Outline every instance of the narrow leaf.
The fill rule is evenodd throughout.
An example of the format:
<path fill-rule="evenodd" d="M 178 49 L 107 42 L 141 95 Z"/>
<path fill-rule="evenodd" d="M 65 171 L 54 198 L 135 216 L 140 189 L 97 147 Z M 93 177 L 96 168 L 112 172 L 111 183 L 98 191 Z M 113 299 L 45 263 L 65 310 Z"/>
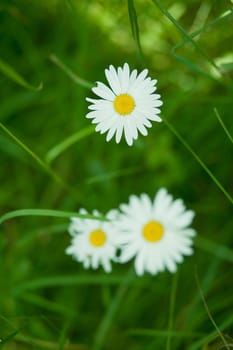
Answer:
<path fill-rule="evenodd" d="M 87 215 L 75 213 L 76 212 L 70 212 L 54 210 L 46 209 L 19 209 L 21 210 L 17 210 L 9 212 L 5 214 L 0 217 L 0 224 L 7 220 L 17 217 L 28 216 L 38 216 L 66 218 L 76 217 L 84 219 L 90 219 L 102 221 L 108 221 L 105 217 L 101 216 L 96 216 L 88 214 Z"/>
<path fill-rule="evenodd" d="M 223 334 L 215 321 L 209 309 L 207 302 L 205 298 L 204 293 L 201 287 L 198 275 L 196 270 L 195 275 L 196 281 L 202 301 L 208 316 L 213 326 L 218 334 L 224 345 L 227 350 L 230 350 L 230 347 L 229 347 L 224 335 Z"/>
<path fill-rule="evenodd" d="M 5 344 L 15 338 L 15 337 L 19 332 L 21 330 L 16 330 L 18 331 L 15 331 L 4 338 L 2 339 L 0 339 L 0 347 L 4 344 Z"/>
<path fill-rule="evenodd" d="M 77 84 L 83 87 L 91 89 L 94 85 L 94 84 L 82 78 L 81 78 L 69 68 L 55 55 L 53 54 L 51 55 L 50 56 L 50 60 L 55 64 L 62 70 Z"/>
<path fill-rule="evenodd" d="M 76 275 L 67 275 L 51 276 L 43 278 L 37 279 L 22 283 L 18 284 L 15 288 L 14 293 L 17 296 L 25 293 L 25 291 L 32 290 L 47 288 L 51 288 L 61 286 L 70 286 L 93 285 L 118 285 L 123 282 L 124 277 L 120 276 L 100 275 L 80 275 L 74 274 Z"/>
<path fill-rule="evenodd" d="M 191 35 L 185 31 L 185 30 L 175 19 L 166 9 L 159 0 L 152 0 L 153 2 L 168 19 L 168 20 L 172 22 L 173 24 L 179 31 L 184 37 L 187 41 L 191 42 L 196 49 L 200 52 L 203 57 L 205 57 L 208 62 L 217 70 L 221 73 L 220 69 L 219 68 L 212 59 L 203 49 L 193 38 L 192 35 Z M 191 64 L 192 68 L 195 68 L 196 69 L 195 65 Z M 185 62 L 188 60 L 183 59 L 183 62 Z M 199 71 L 201 71 L 200 68 Z"/>
<path fill-rule="evenodd" d="M 130 268 L 128 272 L 123 278 L 105 314 L 100 322 L 94 339 L 94 343 L 92 349 L 93 350 L 99 350 L 103 349 L 106 337 L 113 322 L 115 316 L 117 312 L 121 307 L 125 297 L 127 291 L 133 280 L 135 276 L 134 270 Z"/>
<path fill-rule="evenodd" d="M 155 337 L 163 337 L 165 338 L 169 336 L 169 337 L 180 338 L 198 338 L 202 337 L 206 335 L 207 334 L 199 332 L 181 331 L 177 330 L 169 331 L 160 330 L 152 329 L 130 329 L 127 333 L 131 335 L 136 336 Z"/>
<path fill-rule="evenodd" d="M 0 58 L 0 71 L 4 74 L 9 78 L 14 81 L 18 84 L 30 90 L 37 91 L 41 90 L 43 85 L 41 82 L 38 87 L 33 86 L 30 84 L 18 73 L 9 65 Z"/>
<path fill-rule="evenodd" d="M 182 56 L 178 54 L 177 55 L 177 50 L 181 48 L 190 41 L 190 37 L 193 40 L 191 41 L 195 43 L 194 38 L 198 36 L 203 32 L 210 28 L 214 25 L 218 24 L 220 21 L 225 20 L 228 16 L 232 15 L 232 10 L 230 10 L 225 12 L 217 18 L 207 23 L 199 29 L 190 34 L 186 33 L 185 38 L 179 42 L 173 47 L 171 51 L 175 58 L 188 67 L 192 70 L 202 75 L 212 79 L 215 80 L 215 78 L 210 74 L 201 69 L 199 66 L 191 62 Z M 215 66 L 214 65 L 215 70 L 217 68 L 218 72 L 222 72 L 220 68 Z"/>
<path fill-rule="evenodd" d="M 233 253 L 232 249 L 231 249 L 226 246 L 222 245 L 218 242 L 214 242 L 210 240 L 200 236 L 198 236 L 195 241 L 198 248 L 211 254 L 219 258 L 229 262 L 233 263 Z"/>
<path fill-rule="evenodd" d="M 76 190 L 74 189 L 68 184 L 55 172 L 34 152 L 26 145 L 20 140 L 5 126 L 0 122 L 0 128 L 9 136 L 25 151 L 31 156 L 44 171 L 52 177 L 55 182 L 56 182 L 70 193 L 70 195 L 76 199 L 80 196 L 76 193 Z"/>
<path fill-rule="evenodd" d="M 233 143 L 233 138 L 229 132 L 225 124 L 219 114 L 218 110 L 215 108 L 214 107 L 214 112 L 219 122 L 226 134 L 230 141 Z"/>
<path fill-rule="evenodd" d="M 95 130 L 93 125 L 88 127 L 87 127 L 73 134 L 60 143 L 58 144 L 48 151 L 46 158 L 47 163 L 51 163 L 54 160 L 62 153 L 68 148 L 78 141 L 92 134 L 94 131 Z"/>
<path fill-rule="evenodd" d="M 233 204 L 233 199 L 232 197 L 227 190 L 223 187 L 219 181 L 211 171 L 204 163 L 196 153 L 191 147 L 178 132 L 167 120 L 163 119 L 164 122 L 170 130 L 180 141 L 184 146 L 192 155 L 197 161 L 200 165 L 210 177 L 217 186 L 223 193 L 229 201 Z"/>
<path fill-rule="evenodd" d="M 177 292 L 178 278 L 178 273 L 176 273 L 173 277 L 171 289 L 170 299 L 169 312 L 168 329 L 168 333 L 166 341 L 166 350 L 170 350 L 171 348 L 171 333 L 173 328 L 174 322 L 174 315 L 176 296 Z"/>
<path fill-rule="evenodd" d="M 134 4 L 134 0 L 128 0 L 128 10 L 131 27 L 133 37 L 137 45 L 139 53 L 140 56 L 143 57 L 143 55 L 141 47 L 139 32 L 139 28 L 137 19 L 137 15 Z"/>

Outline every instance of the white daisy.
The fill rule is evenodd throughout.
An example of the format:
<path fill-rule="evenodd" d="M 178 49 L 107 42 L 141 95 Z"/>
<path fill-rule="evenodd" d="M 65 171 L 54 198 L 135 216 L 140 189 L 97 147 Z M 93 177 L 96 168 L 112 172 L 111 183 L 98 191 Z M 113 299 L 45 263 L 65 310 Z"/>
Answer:
<path fill-rule="evenodd" d="M 113 210 L 105 214 L 109 221 L 104 221 L 74 217 L 71 218 L 71 223 L 69 227 L 69 232 L 72 237 L 71 245 L 66 249 L 66 253 L 72 255 L 75 260 L 83 263 L 84 268 L 90 268 L 97 269 L 101 264 L 106 272 L 111 272 L 111 265 L 110 261 L 115 259 L 116 249 L 115 238 L 116 236 L 114 228 L 111 222 L 116 216 L 117 211 Z M 101 215 L 98 211 L 94 210 L 92 215 L 99 216 Z M 79 214 L 87 214 L 86 209 L 81 209 Z"/>
<path fill-rule="evenodd" d="M 114 68 L 111 64 L 109 69 L 105 69 L 105 75 L 110 87 L 98 81 L 97 86 L 91 89 L 100 99 L 86 98 L 92 104 L 88 107 L 91 111 L 85 117 L 92 119 L 92 123 L 97 124 L 95 131 L 102 133 L 107 132 L 106 140 L 108 141 L 112 139 L 114 135 L 117 143 L 121 141 L 123 130 L 127 144 L 131 146 L 134 140 L 138 138 L 138 131 L 145 136 L 149 133 L 146 128 L 152 127 L 151 121 L 161 122 L 161 118 L 157 116 L 160 112 L 159 108 L 162 104 L 159 94 L 155 94 L 157 80 L 153 80 L 148 76 L 148 70 L 144 69 L 139 75 L 135 69 L 130 73 L 129 65 L 126 62 L 122 67 Z"/>
<path fill-rule="evenodd" d="M 131 195 L 129 200 L 129 204 L 123 204 L 120 206 L 122 213 L 117 221 L 117 226 L 120 233 L 119 242 L 122 246 L 122 251 L 118 261 L 124 263 L 135 257 L 135 270 L 138 275 L 142 275 L 146 271 L 154 275 L 157 273 L 166 269 L 173 273 L 177 270 L 177 263 L 182 263 L 184 255 L 191 255 L 193 252 L 192 246 L 193 242 L 192 238 L 195 236 L 195 231 L 188 227 L 191 223 L 194 216 L 194 212 L 186 209 L 182 200 L 180 199 L 173 200 L 172 196 L 168 194 L 166 189 L 162 188 L 156 193 L 153 203 L 145 193 L 138 197 Z"/>

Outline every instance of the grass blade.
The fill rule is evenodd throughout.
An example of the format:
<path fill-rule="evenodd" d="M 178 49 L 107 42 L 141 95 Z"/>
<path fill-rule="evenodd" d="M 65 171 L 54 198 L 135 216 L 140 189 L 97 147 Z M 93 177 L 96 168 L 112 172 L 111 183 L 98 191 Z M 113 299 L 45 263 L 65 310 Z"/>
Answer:
<path fill-rule="evenodd" d="M 188 41 L 192 43 L 195 48 L 200 52 L 203 57 L 205 57 L 208 62 L 217 70 L 221 73 L 220 69 L 219 68 L 211 58 L 202 48 L 193 38 L 190 34 L 187 33 L 184 29 L 175 19 L 166 9 L 161 3 L 159 0 L 152 0 L 153 2 L 161 11 L 173 24 L 187 40 Z M 190 66 L 193 68 L 197 69 L 195 66 L 188 61 Z M 183 57 L 181 61 L 186 62 L 186 61 Z M 200 68 L 199 71 L 200 72 L 201 72 Z"/>
<path fill-rule="evenodd" d="M 64 318 L 64 316 L 69 317 L 73 317 L 77 316 L 75 310 L 67 308 L 67 306 L 51 301 L 46 298 L 39 295 L 28 293 L 24 293 L 20 295 L 19 299 L 22 300 L 28 304 L 30 304 L 47 311 L 62 315 Z"/>
<path fill-rule="evenodd" d="M 41 349 L 46 350 L 44 349 L 53 350 L 58 350 L 58 343 L 41 339 L 35 338 L 28 336 L 22 335 L 24 336 L 16 336 L 17 343 L 18 342 L 24 344 L 26 344 L 27 348 L 30 347 L 30 349 Z M 82 344 L 65 344 L 63 347 L 64 350 L 88 350 L 88 348 L 86 345 Z"/>
<path fill-rule="evenodd" d="M 82 78 L 81 78 L 69 68 L 55 55 L 53 54 L 51 54 L 49 58 L 55 64 L 69 76 L 76 84 L 86 88 L 90 89 L 94 86 L 93 83 L 90 82 Z"/>
<path fill-rule="evenodd" d="M 206 348 L 206 344 L 213 341 L 218 335 L 219 334 L 215 332 L 217 331 L 213 331 L 213 332 L 206 336 L 196 341 L 190 346 L 190 350 L 197 350 L 201 349 L 204 345 Z M 232 326 L 233 320 L 233 316 L 231 313 L 230 315 L 219 327 L 222 331 Z M 223 346 L 222 344 L 216 349 L 221 350 L 226 349 L 225 345 Z M 230 346 L 232 349 L 233 343 L 231 338 L 231 341 L 228 345 L 227 343 L 229 349 Z"/>
<path fill-rule="evenodd" d="M 73 134 L 60 143 L 58 144 L 48 151 L 46 158 L 47 163 L 51 163 L 54 160 L 63 152 L 68 148 L 78 141 L 92 134 L 95 130 L 93 125 L 88 127 L 87 127 Z"/>
<path fill-rule="evenodd" d="M 41 82 L 38 87 L 33 86 L 30 84 L 18 73 L 9 65 L 1 59 L 0 60 L 0 71 L 9 78 L 18 84 L 27 89 L 35 91 L 38 91 L 42 89 L 43 84 Z"/>
<path fill-rule="evenodd" d="M 233 143 L 233 138 L 227 129 L 227 128 L 219 114 L 218 110 L 216 109 L 218 108 L 214 108 L 214 112 L 219 122 L 226 134 L 230 141 Z"/>
<path fill-rule="evenodd" d="M 74 275 L 65 275 L 51 276 L 37 279 L 22 283 L 17 285 L 14 290 L 14 296 L 18 296 L 25 293 L 25 291 L 38 289 L 58 287 L 59 286 L 63 287 L 66 286 L 75 286 L 98 285 L 118 285 L 124 281 L 124 277 L 120 276 L 110 276 L 102 274 L 96 275 L 85 275 L 79 276 L 76 274 Z"/>
<path fill-rule="evenodd" d="M 195 275 L 196 281 L 199 291 L 203 304 L 206 310 L 208 316 L 211 322 L 216 330 L 216 331 L 221 339 L 224 345 L 227 350 L 230 350 L 230 348 L 227 343 L 225 338 L 222 333 L 215 321 L 210 311 L 205 298 L 204 294 L 200 285 L 200 282 L 198 276 L 197 271 L 195 271 Z"/>
<path fill-rule="evenodd" d="M 0 128 L 9 136 L 25 151 L 29 154 L 44 171 L 53 178 L 54 181 L 56 182 L 70 193 L 76 200 L 79 196 L 76 192 L 76 190 L 71 187 L 71 186 L 64 182 L 64 180 L 47 165 L 44 161 L 27 146 L 20 140 L 6 127 L 0 122 Z"/>
<path fill-rule="evenodd" d="M 177 291 L 178 277 L 178 273 L 176 273 L 173 277 L 171 291 L 170 299 L 169 312 L 168 332 L 166 343 L 166 350 L 170 350 L 171 348 L 171 333 L 173 328 L 174 320 L 174 314 L 176 295 Z"/>
<path fill-rule="evenodd" d="M 86 215 L 73 212 L 60 211 L 56 210 L 44 209 L 19 209 L 21 210 L 17 210 L 9 212 L 5 214 L 0 217 L 0 224 L 7 220 L 17 217 L 28 216 L 41 216 L 65 218 L 78 217 L 84 219 L 90 219 L 103 221 L 107 221 L 107 219 L 106 218 L 102 216 Z"/>
<path fill-rule="evenodd" d="M 2 346 L 10 341 L 15 338 L 15 337 L 20 331 L 21 330 L 16 330 L 18 331 L 15 331 L 4 338 L 0 339 L 0 345 L 2 348 Z"/>
<path fill-rule="evenodd" d="M 164 337 L 164 338 L 168 337 L 173 338 L 171 337 L 178 338 L 198 338 L 202 337 L 206 335 L 205 333 L 194 332 L 186 331 L 181 331 L 177 330 L 169 331 L 160 330 L 152 329 L 132 329 L 127 332 L 130 335 L 136 336 L 155 337 Z"/>
<path fill-rule="evenodd" d="M 185 147 L 193 156 L 205 171 L 210 177 L 217 186 L 224 194 L 229 201 L 233 204 L 233 199 L 229 193 L 227 191 L 221 184 L 210 170 L 199 157 L 184 139 L 177 131 L 167 120 L 163 119 L 164 123 L 167 125 L 170 130 L 180 141 Z"/>
<path fill-rule="evenodd" d="M 58 342 L 58 349 L 56 350 L 61 350 L 65 349 L 66 344 L 68 337 L 68 332 L 71 325 L 71 318 L 69 318 L 69 319 L 65 321 L 63 328 L 61 330 Z"/>
<path fill-rule="evenodd" d="M 90 349 L 95 350 L 99 350 L 103 348 L 103 346 L 105 339 L 113 321 L 113 319 L 124 298 L 130 284 L 131 283 L 135 273 L 131 268 L 129 271 L 122 280 L 112 301 L 108 308 L 106 313 L 101 323 L 100 324 L 95 337 L 93 347 Z"/>
<path fill-rule="evenodd" d="M 128 10 L 131 27 L 133 37 L 136 43 L 140 57 L 143 58 L 143 55 L 140 40 L 139 32 L 139 28 L 137 19 L 137 15 L 134 4 L 134 0 L 128 0 Z"/>
<path fill-rule="evenodd" d="M 207 239 L 203 237 L 199 236 L 196 239 L 195 243 L 199 249 L 203 249 L 202 250 L 214 255 L 215 256 L 228 262 L 233 263 L 233 251 L 229 248 L 225 246 Z"/>
<path fill-rule="evenodd" d="M 181 48 L 190 41 L 190 36 L 192 39 L 198 36 L 204 31 L 223 20 L 224 20 L 233 13 L 232 10 L 228 10 L 221 15 L 217 18 L 207 23 L 199 29 L 190 34 L 190 35 L 175 45 L 172 49 L 172 53 L 178 60 L 186 65 L 194 71 L 195 71 L 201 74 L 214 80 L 216 79 L 211 75 L 207 73 L 200 68 L 196 65 L 187 60 L 183 57 L 177 54 L 176 51 Z M 220 70 L 220 68 L 218 68 L 218 73 Z"/>
<path fill-rule="evenodd" d="M 132 175 L 138 174 L 142 172 L 142 168 L 134 167 L 130 167 L 132 168 L 117 169 L 119 170 L 108 172 L 109 173 L 105 172 L 104 174 L 97 175 L 89 178 L 84 182 L 89 185 L 97 183 L 99 183 L 122 177 Z"/>

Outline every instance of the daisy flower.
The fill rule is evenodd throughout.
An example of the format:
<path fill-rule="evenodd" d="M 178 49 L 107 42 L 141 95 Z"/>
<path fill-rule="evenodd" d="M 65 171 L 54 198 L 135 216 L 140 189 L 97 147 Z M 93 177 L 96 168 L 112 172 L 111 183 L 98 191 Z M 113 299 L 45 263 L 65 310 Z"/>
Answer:
<path fill-rule="evenodd" d="M 180 199 L 173 200 L 173 197 L 168 193 L 166 189 L 162 188 L 156 193 L 153 203 L 145 193 L 138 197 L 132 194 L 129 200 L 129 204 L 122 204 L 120 208 L 122 212 L 117 221 L 118 230 L 121 232 L 119 239 L 122 249 L 119 262 L 124 263 L 135 257 L 135 268 L 137 275 L 142 275 L 146 271 L 154 275 L 157 273 L 166 269 L 173 273 L 177 271 L 177 263 L 182 263 L 184 255 L 191 255 L 193 252 L 192 246 L 193 242 L 192 240 L 195 235 L 195 231 L 188 227 L 191 223 L 194 216 L 194 212 L 186 209 L 182 200 Z"/>
<path fill-rule="evenodd" d="M 157 80 L 153 80 L 148 76 L 148 70 L 144 69 L 139 75 L 136 69 L 130 72 L 129 66 L 126 62 L 122 67 L 115 68 L 111 65 L 105 70 L 105 74 L 109 87 L 101 82 L 97 82 L 97 86 L 91 89 L 100 99 L 87 98 L 86 100 L 92 104 L 87 107 L 91 110 L 85 117 L 92 119 L 92 123 L 97 124 L 95 131 L 102 133 L 107 132 L 106 140 L 108 141 L 112 139 L 115 134 L 116 143 L 120 142 L 123 132 L 128 145 L 131 146 L 134 140 L 138 138 L 138 132 L 145 136 L 148 134 L 147 128 L 150 128 L 152 125 L 151 121 L 161 122 L 161 118 L 157 116 L 160 112 L 159 108 L 162 104 L 159 94 L 155 94 Z"/>
<path fill-rule="evenodd" d="M 111 222 L 116 216 L 116 210 L 111 210 L 105 216 L 111 221 L 103 221 L 92 219 L 86 219 L 75 217 L 71 217 L 71 223 L 69 227 L 69 232 L 72 237 L 71 245 L 66 249 L 66 253 L 73 256 L 74 259 L 83 263 L 84 268 L 90 268 L 97 269 L 101 264 L 106 272 L 111 272 L 111 265 L 110 261 L 115 259 L 116 250 L 115 237 L 116 237 L 114 228 Z M 81 209 L 79 213 L 86 215 L 87 213 L 86 209 Z M 100 214 L 97 210 L 93 210 L 93 215 L 100 216 Z"/>

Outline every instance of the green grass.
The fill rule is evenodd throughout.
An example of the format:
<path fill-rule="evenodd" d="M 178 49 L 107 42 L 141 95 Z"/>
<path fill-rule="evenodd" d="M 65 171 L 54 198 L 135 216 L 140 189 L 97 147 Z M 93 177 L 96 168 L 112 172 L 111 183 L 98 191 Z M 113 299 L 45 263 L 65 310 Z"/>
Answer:
<path fill-rule="evenodd" d="M 92 1 L 56 0 L 33 2 L 26 0 L 10 1 L 2 0 L 0 6 L 0 87 L 1 91 L 0 126 L 0 158 L 1 162 L 0 221 L 0 347 L 7 350 L 52 349 L 100 350 L 104 349 L 153 350 L 206 350 L 229 349 L 233 346 L 232 287 L 232 265 L 233 261 L 232 238 L 233 217 L 232 212 L 233 106 L 232 1 L 191 0 L 187 2 L 161 1 Z M 132 194 L 148 193 L 152 197 L 160 186 L 165 186 L 177 198 L 183 198 L 187 206 L 196 212 L 194 227 L 197 231 L 194 256 L 186 259 L 175 276 L 165 272 L 154 277 L 147 275 L 140 278 L 134 274 L 131 264 L 113 266 L 113 272 L 108 275 L 101 268 L 96 271 L 87 270 L 63 253 L 71 240 L 67 231 L 70 217 L 84 207 L 90 212 L 96 208 L 104 214 L 111 208 L 116 208 Z M 104 81 L 104 70 L 109 64 L 120 65 L 127 61 L 131 68 L 148 68 L 151 76 L 158 80 L 158 88 L 164 103 L 162 110 L 163 124 L 154 123 L 147 137 L 140 136 L 131 148 L 123 141 L 117 146 L 114 141 L 107 143 L 104 135 L 97 134 L 86 118 L 87 108 L 86 96 L 92 97 L 90 89 L 96 81 Z"/>

